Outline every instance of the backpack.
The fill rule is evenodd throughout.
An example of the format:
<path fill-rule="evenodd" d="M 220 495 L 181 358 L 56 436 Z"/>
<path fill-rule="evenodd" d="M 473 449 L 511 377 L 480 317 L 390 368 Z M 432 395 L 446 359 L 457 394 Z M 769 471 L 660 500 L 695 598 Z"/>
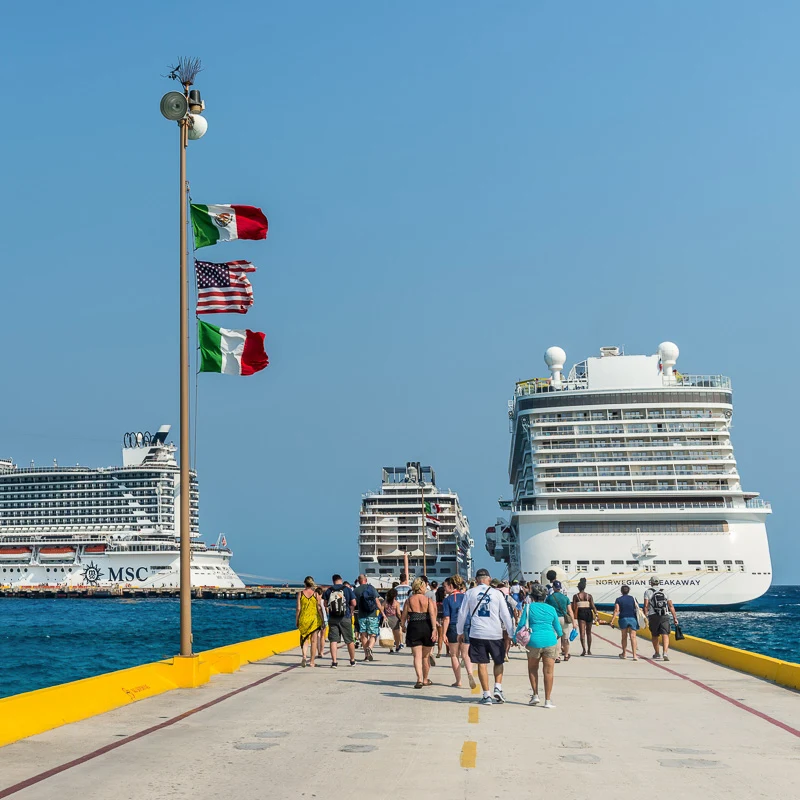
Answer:
<path fill-rule="evenodd" d="M 668 605 L 666 596 L 661 589 L 655 589 L 650 599 L 650 603 L 656 615 L 661 616 L 665 616 L 668 612 Z"/>
<path fill-rule="evenodd" d="M 367 586 L 361 594 L 359 604 L 359 612 L 365 615 L 372 615 L 377 609 L 376 593 L 373 587 Z"/>
<path fill-rule="evenodd" d="M 343 586 L 334 586 L 328 598 L 328 608 L 330 616 L 345 616 L 347 605 Z"/>

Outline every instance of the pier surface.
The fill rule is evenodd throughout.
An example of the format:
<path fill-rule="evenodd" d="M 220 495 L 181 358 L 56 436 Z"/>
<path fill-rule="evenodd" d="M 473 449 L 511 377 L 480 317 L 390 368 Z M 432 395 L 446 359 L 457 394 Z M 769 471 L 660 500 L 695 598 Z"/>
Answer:
<path fill-rule="evenodd" d="M 173 691 L 0 748 L 0 798 L 78 800 L 162 798 L 336 798 L 341 796 L 406 797 L 410 791 L 430 796 L 500 798 L 563 793 L 571 786 L 578 794 L 596 800 L 636 796 L 721 800 L 800 796 L 800 694 L 679 652 L 663 665 L 650 660 L 651 644 L 640 640 L 642 660 L 622 662 L 618 657 L 619 632 L 603 626 L 595 638 L 594 655 L 556 665 L 553 711 L 530 706 L 524 654 L 513 650 L 503 683 L 508 703 L 489 707 L 476 705 L 479 694 L 453 687 L 449 659 L 442 657 L 430 674 L 436 685 L 415 691 L 410 654 L 376 650 L 376 661 L 351 668 L 345 658 L 334 671 L 326 657 L 316 669 L 299 669 L 297 650 L 246 666 L 234 674 L 219 675 L 199 689 Z"/>

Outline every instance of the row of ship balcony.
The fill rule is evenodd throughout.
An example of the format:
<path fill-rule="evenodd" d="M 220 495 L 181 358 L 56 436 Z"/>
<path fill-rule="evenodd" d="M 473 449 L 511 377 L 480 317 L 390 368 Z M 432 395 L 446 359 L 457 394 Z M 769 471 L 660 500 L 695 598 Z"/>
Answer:
<path fill-rule="evenodd" d="M 622 449 L 651 449 L 661 447 L 679 447 L 684 448 L 699 447 L 732 448 L 732 443 L 728 437 L 711 436 L 700 439 L 651 439 L 647 441 L 643 439 L 631 440 L 567 440 L 563 442 L 533 445 L 531 449 L 535 452 L 545 451 L 582 449 L 595 450 Z"/>
<path fill-rule="evenodd" d="M 422 511 L 419 504 L 404 506 L 397 506 L 387 509 L 382 509 L 379 505 L 371 504 L 368 508 L 362 509 L 360 513 L 363 516 L 384 517 L 394 517 L 400 512 L 407 516 L 410 514 L 414 515 L 414 519 L 418 522 Z M 436 518 L 455 518 L 456 512 L 452 510 L 442 510 L 436 514 Z M 396 524 L 404 524 L 402 521 Z"/>
<path fill-rule="evenodd" d="M 563 484 L 547 483 L 537 489 L 537 494 L 574 492 L 578 493 L 591 492 L 606 492 L 613 493 L 636 492 L 689 491 L 741 491 L 739 482 L 730 483 L 726 480 L 711 481 L 661 480 L 644 480 L 633 483 L 633 478 L 624 481 L 616 480 L 606 482 L 598 481 L 583 481 Z M 526 487 L 534 482 L 527 480 Z"/>
<path fill-rule="evenodd" d="M 655 510 L 730 509 L 739 508 L 743 506 L 730 498 L 721 498 L 717 500 L 690 501 L 684 500 L 669 501 L 665 500 L 656 502 L 646 501 L 616 502 L 611 501 L 599 502 L 584 502 L 549 500 L 542 500 L 519 498 L 516 502 L 507 501 L 505 507 L 512 512 L 539 511 L 556 511 L 560 512 L 579 511 Z M 756 510 L 771 510 L 771 503 L 760 498 L 749 498 L 743 504 L 745 508 Z"/>
<path fill-rule="evenodd" d="M 540 466 L 553 464 L 574 463 L 645 462 L 651 463 L 664 461 L 675 462 L 689 462 L 706 461 L 711 462 L 734 461 L 733 453 L 717 454 L 713 452 L 681 453 L 669 453 L 665 452 L 646 455 L 636 453 L 620 456 L 610 456 L 606 455 L 570 457 L 537 456 L 535 465 Z M 526 455 L 524 463 L 529 466 L 531 462 L 530 455 Z"/>
<path fill-rule="evenodd" d="M 579 436 L 618 435 L 628 436 L 632 435 L 651 434 L 662 435 L 666 433 L 728 433 L 728 421 L 723 421 L 713 425 L 705 423 L 633 423 L 621 425 L 599 424 L 595 426 L 579 425 L 564 425 L 551 429 L 538 429 L 535 425 L 531 430 L 531 439 L 539 439 L 553 437 Z"/>
<path fill-rule="evenodd" d="M 678 475 L 688 476 L 717 477 L 739 477 L 735 467 L 727 469 L 708 467 L 681 468 L 670 466 L 664 466 L 659 468 L 645 467 L 634 469 L 624 467 L 606 468 L 583 467 L 578 470 L 561 468 L 561 471 L 549 470 L 536 470 L 534 480 L 538 482 L 546 480 L 560 480 L 574 478 L 613 477 L 630 477 L 637 479 L 643 476 L 648 477 L 658 477 Z M 522 478 L 530 478 L 530 473 L 526 471 Z"/>
<path fill-rule="evenodd" d="M 385 542 L 387 539 L 392 542 L 411 544 L 416 543 L 426 534 L 418 528 L 415 530 L 408 530 L 400 532 L 386 532 L 367 525 L 360 526 L 360 541 L 379 542 L 377 543 Z M 451 538 L 455 536 L 462 538 L 469 536 L 457 531 L 449 530 L 451 531 L 440 530 L 438 538 Z"/>
<path fill-rule="evenodd" d="M 549 412 L 528 415 L 528 419 L 536 426 L 547 423 L 594 422 L 641 420 L 720 419 L 725 420 L 729 419 L 729 414 L 723 411 L 715 409 L 654 409 L 628 410 L 610 409 L 608 410 L 561 412 Z"/>

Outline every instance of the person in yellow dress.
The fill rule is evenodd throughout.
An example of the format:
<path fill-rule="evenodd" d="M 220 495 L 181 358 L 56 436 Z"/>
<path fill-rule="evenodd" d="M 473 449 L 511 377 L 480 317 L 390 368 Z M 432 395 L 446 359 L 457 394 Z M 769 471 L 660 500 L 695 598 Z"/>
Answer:
<path fill-rule="evenodd" d="M 316 592 L 316 584 L 312 576 L 307 576 L 304 581 L 304 588 L 297 595 L 296 618 L 296 625 L 299 630 L 302 659 L 301 665 L 315 667 L 315 659 L 317 654 L 318 638 L 315 634 L 322 628 L 323 620 L 320 597 Z M 310 661 L 306 656 L 306 642 L 310 647 Z"/>

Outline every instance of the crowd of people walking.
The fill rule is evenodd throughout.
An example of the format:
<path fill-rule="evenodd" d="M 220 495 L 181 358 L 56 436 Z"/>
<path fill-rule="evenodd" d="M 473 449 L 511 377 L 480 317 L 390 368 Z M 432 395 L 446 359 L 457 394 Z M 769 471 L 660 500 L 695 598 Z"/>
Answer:
<path fill-rule="evenodd" d="M 334 573 L 330 586 L 323 590 L 309 575 L 297 596 L 296 623 L 300 633 L 302 667 L 315 667 L 325 653 L 326 630 L 331 669 L 339 667 L 340 647 L 344 646 L 350 666 L 356 666 L 356 649 L 360 646 L 365 662 L 375 661 L 374 651 L 377 641 L 394 655 L 406 647 L 411 650 L 416 690 L 432 685 L 431 670 L 444 652 L 449 658 L 454 680 L 451 687 L 461 689 L 465 677 L 471 690 L 477 687 L 472 668 L 476 665 L 482 705 L 504 704 L 503 673 L 512 647 L 523 648 L 527 656 L 528 677 L 531 689 L 530 705 L 556 708 L 552 698 L 556 664 L 571 660 L 570 644 L 580 636 L 581 656 L 592 656 L 592 627 L 601 623 L 592 595 L 586 591 L 587 581 L 582 577 L 571 600 L 554 570 L 546 573 L 546 585 L 536 581 L 525 583 L 494 580 L 487 569 L 479 569 L 469 587 L 461 576 L 448 577 L 441 585 L 421 575 L 410 582 L 407 573 L 383 596 L 360 574 L 353 586 Z M 657 577 L 651 577 L 642 608 L 624 583 L 620 588 L 610 625 L 617 622 L 621 633 L 621 659 L 626 659 L 629 648 L 632 660 L 638 662 L 637 632 L 648 625 L 656 660 L 669 660 L 670 617 L 680 635 L 677 612 Z"/>

